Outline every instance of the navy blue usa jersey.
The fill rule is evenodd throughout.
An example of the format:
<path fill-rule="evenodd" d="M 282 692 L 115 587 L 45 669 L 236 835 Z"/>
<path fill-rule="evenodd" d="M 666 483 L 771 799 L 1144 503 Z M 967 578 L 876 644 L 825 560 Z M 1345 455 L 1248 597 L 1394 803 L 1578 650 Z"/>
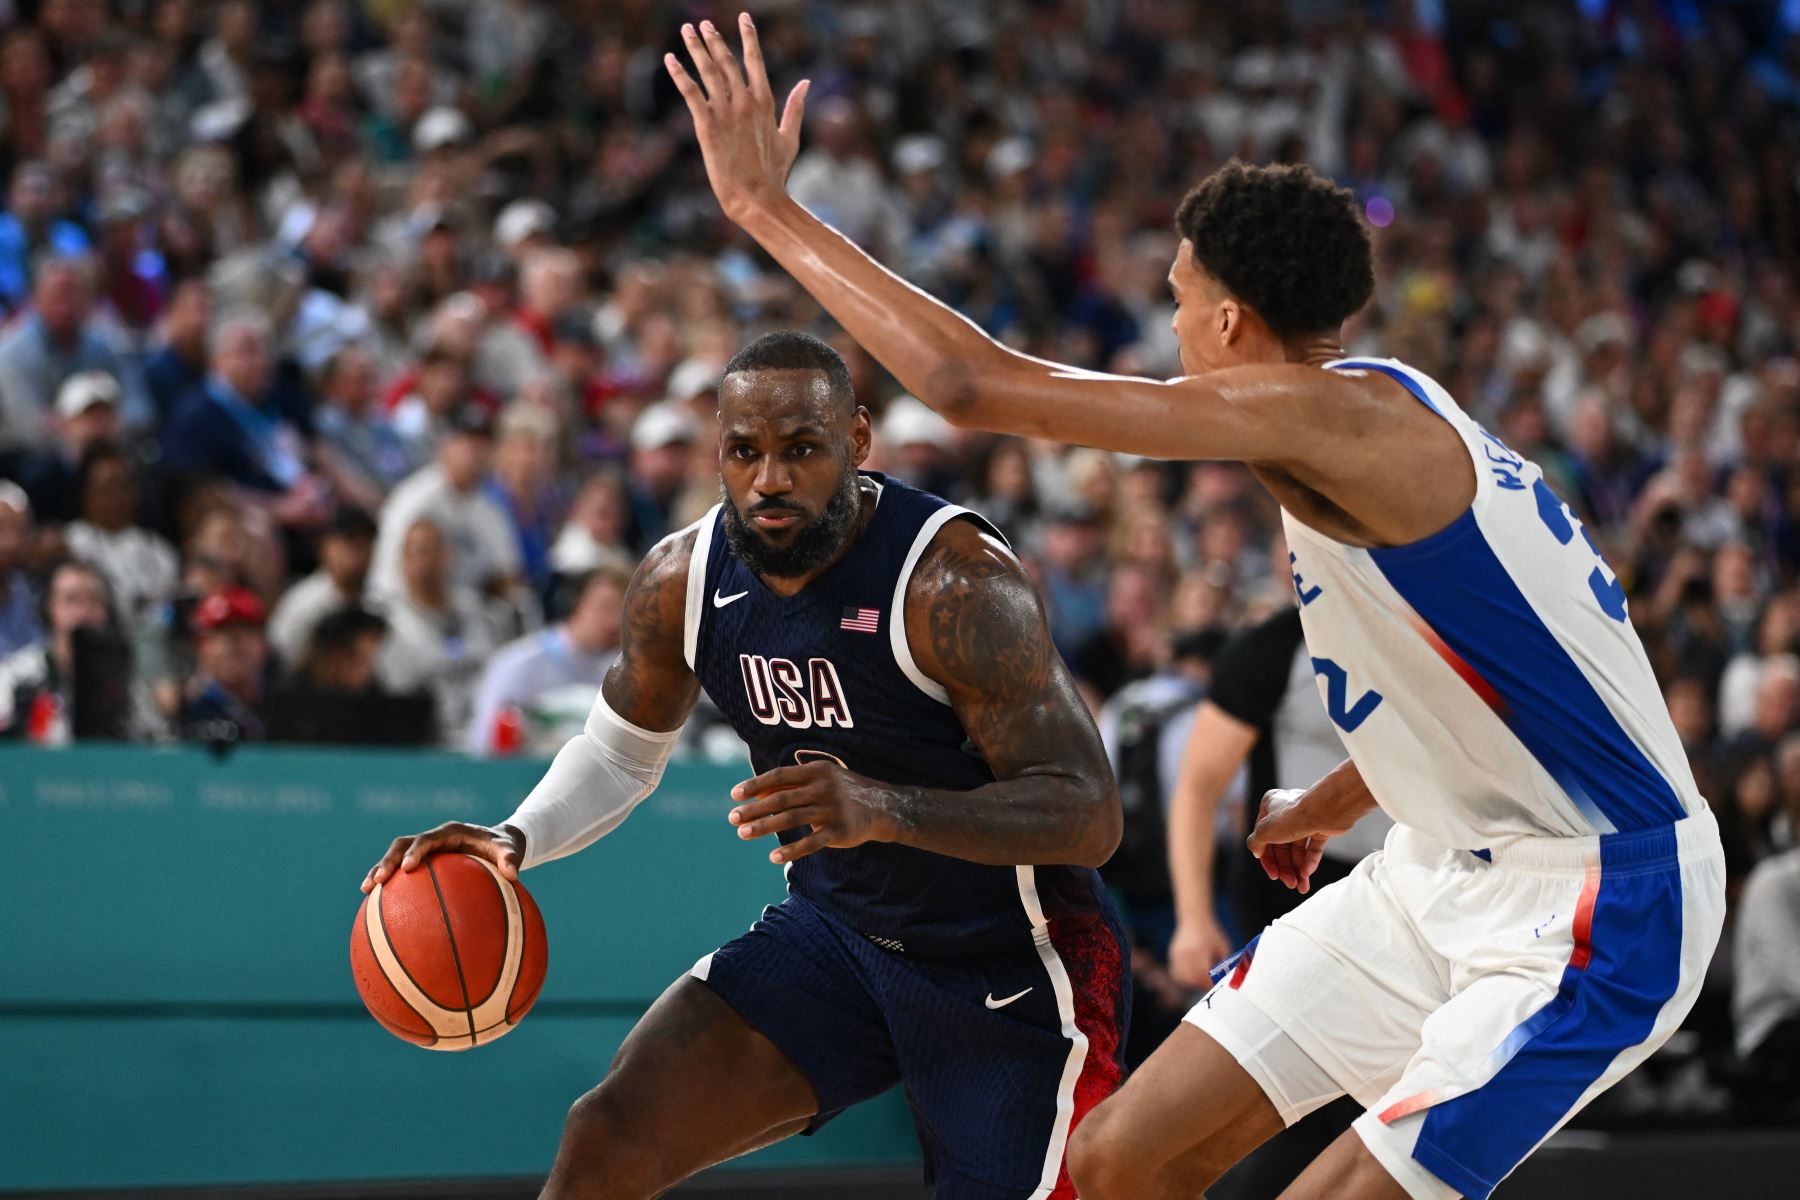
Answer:
<path fill-rule="evenodd" d="M 996 778 L 955 715 L 943 687 L 919 671 L 908 646 L 903 616 L 908 579 L 934 534 L 951 519 L 967 519 L 1000 536 L 983 518 L 933 495 L 875 473 L 865 473 L 880 488 L 875 512 L 852 547 L 832 568 L 790 598 L 775 593 L 731 553 L 717 507 L 701 520 L 689 572 L 684 653 L 703 687 L 748 746 L 755 772 L 826 758 L 868 778 L 904 786 L 969 791 Z M 987 866 L 886 842 L 851 848 L 821 850 L 788 866 L 788 889 L 823 907 L 851 928 L 907 953 L 978 954 L 1028 938 L 1051 917 L 1103 911 L 1108 905 L 1096 871 L 1068 866 Z M 797 840 L 809 831 L 800 828 L 780 835 L 783 842 Z"/>

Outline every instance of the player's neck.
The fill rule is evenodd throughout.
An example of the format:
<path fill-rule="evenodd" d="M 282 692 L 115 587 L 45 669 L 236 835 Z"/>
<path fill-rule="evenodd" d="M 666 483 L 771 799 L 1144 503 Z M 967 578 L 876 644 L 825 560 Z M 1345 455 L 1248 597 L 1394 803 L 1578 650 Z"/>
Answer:
<path fill-rule="evenodd" d="M 877 494 L 872 483 L 864 477 L 859 477 L 856 492 L 857 516 L 849 532 L 829 559 L 816 569 L 801 576 L 783 577 L 758 576 L 771 591 L 784 598 L 795 595 L 837 565 L 856 543 L 864 531 L 875 510 Z"/>
<path fill-rule="evenodd" d="M 1321 366 L 1326 363 L 1347 357 L 1340 335 L 1337 331 L 1305 336 L 1282 343 L 1283 361 L 1311 366 Z"/>

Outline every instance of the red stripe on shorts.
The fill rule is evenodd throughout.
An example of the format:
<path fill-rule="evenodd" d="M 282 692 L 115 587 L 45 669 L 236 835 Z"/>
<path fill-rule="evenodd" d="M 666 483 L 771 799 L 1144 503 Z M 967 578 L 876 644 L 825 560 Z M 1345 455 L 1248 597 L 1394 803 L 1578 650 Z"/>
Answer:
<path fill-rule="evenodd" d="M 1572 925 L 1572 934 L 1574 945 L 1569 964 L 1575 970 L 1585 970 L 1591 961 L 1592 951 L 1591 939 L 1593 914 L 1602 875 L 1600 863 L 1596 861 L 1588 865 L 1583 889 L 1579 897 Z"/>
<path fill-rule="evenodd" d="M 1074 1090 L 1074 1105 L 1069 1134 L 1095 1106 L 1118 1089 L 1122 1081 L 1120 1026 L 1125 967 L 1119 942 L 1105 921 L 1053 919 L 1049 923 L 1050 940 L 1069 976 L 1073 994 L 1076 1026 L 1088 1039 L 1087 1051 Z M 1066 1157 L 1049 1200 L 1076 1200 L 1076 1193 L 1068 1172 Z"/>

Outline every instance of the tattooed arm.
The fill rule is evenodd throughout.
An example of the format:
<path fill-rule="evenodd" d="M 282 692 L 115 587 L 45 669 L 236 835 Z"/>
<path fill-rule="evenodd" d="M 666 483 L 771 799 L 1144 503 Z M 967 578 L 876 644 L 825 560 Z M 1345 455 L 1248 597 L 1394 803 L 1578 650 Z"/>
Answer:
<path fill-rule="evenodd" d="M 1036 588 L 1004 544 L 969 521 L 951 521 L 935 536 L 909 582 L 904 616 L 909 644 L 921 671 L 945 688 L 957 717 L 996 775 L 996 782 L 968 791 L 902 787 L 862 778 L 828 763 L 779 768 L 740 785 L 732 795 L 743 803 L 730 817 L 745 838 L 810 824 L 814 832 L 771 853 L 772 860 L 784 863 L 821 849 L 878 840 L 895 842 L 975 862 L 999 865 L 1035 864 L 1100 865 L 1111 855 L 1120 837 L 1122 817 L 1116 786 L 1095 726 L 1052 643 Z"/>
<path fill-rule="evenodd" d="M 671 535 L 656 546 L 636 570 L 626 593 L 621 653 L 608 674 L 583 731 L 564 744 L 537 785 L 505 823 L 496 827 L 451 821 L 424 833 L 397 838 L 362 882 L 365 893 L 399 870 L 413 870 L 433 852 L 462 851 L 486 858 L 511 879 L 520 870 L 579 851 L 617 827 L 656 787 L 676 737 L 697 699 L 698 683 L 684 657 L 685 603 L 689 562 L 696 536 L 691 530 Z"/>
<path fill-rule="evenodd" d="M 603 682 L 601 695 L 614 713 L 640 728 L 658 732 L 676 730 L 687 720 L 698 698 L 699 684 L 684 657 L 685 609 L 689 564 L 697 536 L 691 528 L 671 535 L 654 546 L 632 576 L 625 599 L 620 654 Z"/>

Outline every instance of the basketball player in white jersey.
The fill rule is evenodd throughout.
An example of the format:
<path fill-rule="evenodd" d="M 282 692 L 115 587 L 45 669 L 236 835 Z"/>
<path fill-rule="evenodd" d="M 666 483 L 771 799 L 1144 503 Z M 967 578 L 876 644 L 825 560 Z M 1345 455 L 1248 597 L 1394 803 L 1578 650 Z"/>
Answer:
<path fill-rule="evenodd" d="M 1175 217 L 1182 241 L 1170 274 L 1185 377 L 1164 382 L 1099 374 L 1017 354 L 870 259 L 787 197 L 783 183 L 797 152 L 806 83 L 791 92 L 779 122 L 751 20 L 742 16 L 743 67 L 711 24 L 682 28 L 694 74 L 672 54 L 665 62 L 690 109 L 719 203 L 907 388 L 959 425 L 1056 439 L 1158 458 L 1243 460 L 1281 504 L 1315 678 L 1350 757 L 1306 791 L 1270 793 L 1249 844 L 1268 872 L 1304 893 L 1327 840 L 1377 804 L 1398 822 L 1383 850 L 1264 930 L 1148 1064 L 1074 1131 L 1069 1162 L 1083 1200 L 1191 1198 L 1272 1133 L 1341 1093 L 1367 1110 L 1283 1195 L 1292 1199 L 1485 1196 L 1543 1139 L 1662 1044 L 1692 1005 L 1723 921 L 1723 865 L 1716 825 L 1696 787 L 1615 579 L 1586 530 L 1530 464 L 1483 430 L 1433 380 L 1392 360 L 1346 360 L 1338 330 L 1372 292 L 1371 246 L 1350 196 L 1302 168 L 1225 167 L 1194 188 Z"/>

